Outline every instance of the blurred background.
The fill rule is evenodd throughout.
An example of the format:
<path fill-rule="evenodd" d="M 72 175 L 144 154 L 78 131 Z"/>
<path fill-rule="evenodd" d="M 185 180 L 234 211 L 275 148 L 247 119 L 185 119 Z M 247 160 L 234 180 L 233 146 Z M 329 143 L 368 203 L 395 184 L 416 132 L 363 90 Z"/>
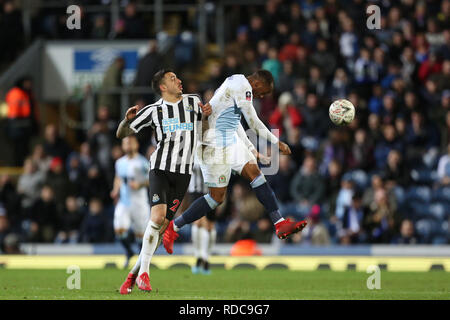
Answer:
<path fill-rule="evenodd" d="M 163 66 L 173 68 L 182 81 L 185 93 L 200 93 L 206 102 L 227 76 L 237 73 L 249 74 L 260 68 L 269 70 L 275 78 L 275 91 L 272 96 L 253 101 L 258 114 L 269 128 L 279 129 L 281 139 L 289 144 L 293 152 L 291 156 L 281 156 L 279 173 L 267 177 L 278 198 L 283 216 L 301 219 L 309 216 L 311 223 L 303 232 L 282 243 L 294 246 L 353 244 L 449 244 L 450 238 L 450 1 L 276 0 L 168 1 L 76 0 L 0 0 L 0 248 L 2 253 L 20 253 L 22 243 L 115 243 L 112 220 L 115 205 L 109 196 L 114 176 L 114 162 L 124 154 L 114 131 L 127 108 L 136 104 L 144 106 L 158 98 L 149 87 L 153 74 Z M 281 243 L 274 236 L 272 224 L 246 182 L 234 177 L 229 189 L 226 202 L 217 209 L 217 238 L 219 243 L 230 243 L 243 239 L 253 239 L 262 244 Z M 356 118 L 349 127 L 335 127 L 328 118 L 328 108 L 331 102 L 341 97 L 350 100 L 356 107 Z M 368 30 L 366 8 L 370 3 L 381 8 L 380 30 Z M 67 24 L 69 4 L 81 7 L 81 29 L 69 30 Z M 148 158 L 156 144 L 149 129 L 139 136 L 140 152 Z M 190 228 L 186 229 L 180 241 L 190 242 Z"/>

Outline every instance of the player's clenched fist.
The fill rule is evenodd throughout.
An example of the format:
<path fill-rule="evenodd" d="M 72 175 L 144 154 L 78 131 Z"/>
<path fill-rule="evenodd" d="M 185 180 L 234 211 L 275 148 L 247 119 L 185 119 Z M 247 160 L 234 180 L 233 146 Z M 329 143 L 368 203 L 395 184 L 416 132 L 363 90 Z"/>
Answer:
<path fill-rule="evenodd" d="M 282 155 L 290 155 L 291 153 L 291 151 L 288 145 L 280 141 L 279 142 L 279 150 L 280 150 Z"/>
<path fill-rule="evenodd" d="M 128 109 L 126 113 L 126 117 L 125 115 L 127 121 L 129 121 L 134 118 L 139 110 L 139 106 L 137 105 L 135 106 L 134 106 Z"/>
<path fill-rule="evenodd" d="M 202 110 L 203 115 L 208 116 L 212 113 L 212 108 L 210 104 L 208 103 L 207 102 L 204 106 L 202 103 L 199 103 L 199 106 Z"/>

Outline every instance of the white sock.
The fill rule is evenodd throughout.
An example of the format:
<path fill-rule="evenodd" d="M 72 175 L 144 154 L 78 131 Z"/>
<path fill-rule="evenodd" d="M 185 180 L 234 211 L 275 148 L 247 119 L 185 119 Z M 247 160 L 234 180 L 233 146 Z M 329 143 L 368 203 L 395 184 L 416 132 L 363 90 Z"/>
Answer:
<path fill-rule="evenodd" d="M 216 234 L 217 236 L 216 230 L 214 227 L 210 232 L 210 239 L 208 249 L 208 255 L 211 255 L 212 251 L 212 249 L 214 246 L 216 242 Z"/>
<path fill-rule="evenodd" d="M 209 231 L 205 228 L 199 228 L 200 236 L 200 254 L 201 258 L 205 261 L 208 261 L 209 254 L 209 250 L 208 250 L 210 239 L 210 235 Z"/>
<path fill-rule="evenodd" d="M 157 245 L 159 236 L 159 232 L 162 226 L 156 224 L 152 221 L 149 221 L 144 235 L 142 249 L 140 255 L 141 260 L 141 264 L 139 272 L 139 276 L 140 275 L 145 272 L 149 273 L 149 267 L 152 257 Z"/>
<path fill-rule="evenodd" d="M 141 262 L 141 256 L 140 254 L 135 264 L 130 271 L 132 273 L 136 275 L 137 274 L 138 274 L 140 268 Z"/>
<path fill-rule="evenodd" d="M 200 256 L 200 234 L 198 226 L 194 224 L 191 228 L 191 236 L 194 249 L 194 256 L 197 258 L 201 257 Z"/>
<path fill-rule="evenodd" d="M 284 218 L 280 218 L 280 219 L 276 221 L 274 225 L 279 224 L 277 223 L 281 222 L 285 220 Z"/>
<path fill-rule="evenodd" d="M 141 261 L 141 255 L 139 254 L 138 258 L 135 264 L 130 271 L 132 273 L 136 275 L 138 272 L 140 267 Z M 141 249 L 142 251 L 142 244 L 143 238 L 137 238 L 137 242 Z"/>

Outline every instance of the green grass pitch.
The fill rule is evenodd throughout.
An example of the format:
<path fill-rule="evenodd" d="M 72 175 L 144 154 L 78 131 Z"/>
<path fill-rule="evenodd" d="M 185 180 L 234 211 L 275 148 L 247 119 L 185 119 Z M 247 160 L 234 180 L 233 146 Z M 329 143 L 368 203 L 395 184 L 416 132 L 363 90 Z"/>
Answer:
<path fill-rule="evenodd" d="M 136 286 L 131 294 L 123 296 L 118 293 L 118 289 L 127 275 L 127 271 L 115 269 L 93 270 L 81 270 L 81 289 L 67 289 L 66 284 L 69 274 L 64 270 L 28 270 L 0 269 L 0 300 L 13 299 L 80 299 L 87 300 L 124 299 L 179 300 L 188 299 L 197 300 L 216 299 L 235 300 L 243 299 L 272 300 L 303 299 L 421 299 L 450 299 L 450 273 L 439 271 L 418 273 L 381 271 L 381 290 L 369 290 L 366 286 L 367 278 L 371 275 L 362 272 L 350 271 L 343 272 L 333 271 L 291 271 L 279 269 L 269 270 L 235 270 L 213 269 L 212 275 L 194 275 L 185 268 L 167 270 L 151 270 L 150 277 L 153 289 L 151 293 L 140 292 Z"/>

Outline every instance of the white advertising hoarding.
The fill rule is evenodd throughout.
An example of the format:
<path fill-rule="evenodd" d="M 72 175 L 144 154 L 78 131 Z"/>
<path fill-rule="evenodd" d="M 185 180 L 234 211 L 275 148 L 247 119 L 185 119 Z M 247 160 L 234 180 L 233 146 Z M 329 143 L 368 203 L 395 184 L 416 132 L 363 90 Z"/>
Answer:
<path fill-rule="evenodd" d="M 66 98 L 82 89 L 89 84 L 96 87 L 100 86 L 105 72 L 117 56 L 122 56 L 125 60 L 125 68 L 123 76 L 123 83 L 128 84 L 133 81 L 136 71 L 139 58 L 148 52 L 148 41 L 118 41 L 75 41 L 70 43 L 57 41 L 48 41 L 45 45 L 43 59 L 43 98 L 47 101 L 57 101 Z"/>

